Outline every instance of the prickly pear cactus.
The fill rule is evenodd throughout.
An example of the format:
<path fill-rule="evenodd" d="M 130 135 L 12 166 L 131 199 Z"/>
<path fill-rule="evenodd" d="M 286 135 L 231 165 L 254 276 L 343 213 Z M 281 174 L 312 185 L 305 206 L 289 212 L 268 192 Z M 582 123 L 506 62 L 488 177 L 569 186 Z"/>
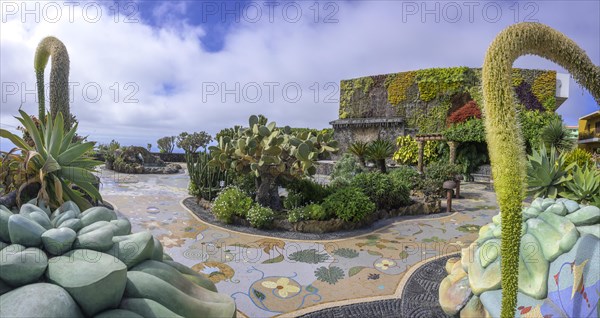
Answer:
<path fill-rule="evenodd" d="M 236 309 L 234 301 L 227 295 L 219 294 L 211 281 L 181 264 L 174 262 L 163 250 L 161 243 L 148 232 L 131 233 L 131 223 L 126 219 L 118 218 L 115 212 L 104 207 L 94 207 L 81 212 L 75 203 L 69 201 L 53 212 L 45 206 L 32 202 L 23 205 L 17 214 L 0 205 L 0 317 L 220 317 L 234 317 Z"/>
<path fill-rule="evenodd" d="M 579 205 L 577 202 L 565 199 L 544 199 L 538 198 L 522 211 L 523 221 L 521 228 L 519 263 L 519 287 L 515 317 L 583 317 L 600 316 L 598 307 L 600 284 L 600 208 L 593 206 Z M 462 251 L 461 259 L 450 259 L 445 267 L 449 275 L 442 281 L 439 291 L 440 304 L 446 313 L 463 317 L 500 317 L 500 307 L 502 295 L 500 265 L 501 219 L 498 215 L 493 218 L 493 222 L 482 227 L 477 240 Z"/>

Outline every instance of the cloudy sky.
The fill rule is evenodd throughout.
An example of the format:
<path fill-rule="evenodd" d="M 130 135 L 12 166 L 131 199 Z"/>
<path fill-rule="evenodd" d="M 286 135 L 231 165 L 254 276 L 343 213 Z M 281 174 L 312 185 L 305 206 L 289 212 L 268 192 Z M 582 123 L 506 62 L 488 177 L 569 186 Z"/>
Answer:
<path fill-rule="evenodd" d="M 469 1 L 465 2 L 425 1 L 226 1 L 122 1 L 118 2 L 78 1 L 70 2 L 54 1 L 26 2 L 1 0 L 0 63 L 2 90 L 0 122 L 2 128 L 13 130 L 18 123 L 13 117 L 20 106 L 31 114 L 37 114 L 33 57 L 37 43 L 45 36 L 52 35 L 62 40 L 68 48 L 71 62 L 71 110 L 80 121 L 80 133 L 102 143 L 115 139 L 126 145 L 156 145 L 156 140 L 163 136 L 202 130 L 214 134 L 222 128 L 244 123 L 250 114 L 261 113 L 282 125 L 323 128 L 338 116 L 339 80 L 344 79 L 425 68 L 460 66 L 481 67 L 486 49 L 498 32 L 515 22 L 534 21 L 545 23 L 569 36 L 585 50 L 596 65 L 600 64 L 600 1 Z M 576 124 L 578 117 L 599 109 L 589 94 L 571 80 L 570 97 L 558 110 L 568 125 Z M 543 59 L 529 56 L 517 59 L 515 67 L 548 69 L 565 72 L 561 67 Z M 3 139 L 2 150 L 8 147 Z"/>

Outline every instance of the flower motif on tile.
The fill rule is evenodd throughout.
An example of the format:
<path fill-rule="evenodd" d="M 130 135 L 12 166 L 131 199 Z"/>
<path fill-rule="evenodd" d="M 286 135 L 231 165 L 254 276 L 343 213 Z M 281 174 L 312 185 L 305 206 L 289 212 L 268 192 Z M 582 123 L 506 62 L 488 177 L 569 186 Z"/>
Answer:
<path fill-rule="evenodd" d="M 396 263 L 395 262 L 390 260 L 385 259 L 380 262 L 375 264 L 376 267 L 381 269 L 382 270 L 386 270 L 390 268 L 388 267 L 392 267 L 396 265 Z"/>
<path fill-rule="evenodd" d="M 290 281 L 287 277 L 282 277 L 275 281 L 263 281 L 261 284 L 262 286 L 267 288 L 272 289 L 277 292 L 279 296 L 283 298 L 287 298 L 291 294 L 297 294 L 300 290 L 299 286 L 289 285 Z"/>
<path fill-rule="evenodd" d="M 185 242 L 185 240 L 180 238 L 174 238 L 166 235 L 162 235 L 158 237 L 159 240 L 163 246 L 168 248 L 171 247 L 178 247 L 182 246 Z"/>

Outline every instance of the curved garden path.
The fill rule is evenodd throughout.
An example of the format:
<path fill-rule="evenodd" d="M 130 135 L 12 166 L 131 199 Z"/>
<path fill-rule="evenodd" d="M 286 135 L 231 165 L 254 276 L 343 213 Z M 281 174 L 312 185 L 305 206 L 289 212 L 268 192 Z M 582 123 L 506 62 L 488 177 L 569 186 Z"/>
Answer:
<path fill-rule="evenodd" d="M 476 239 L 479 227 L 490 222 L 492 217 L 498 213 L 494 194 L 482 184 L 467 183 L 461 186 L 463 199 L 454 201 L 453 206 L 457 212 L 443 217 L 402 220 L 366 235 L 330 241 L 304 241 L 271 238 L 229 231 L 200 221 L 182 205 L 181 201 L 187 197 L 188 175 L 182 173 L 174 175 L 126 175 L 103 170 L 101 176 L 102 185 L 101 194 L 123 215 L 131 220 L 133 231 L 150 230 L 162 243 L 166 252 L 175 260 L 209 276 L 215 283 L 220 292 L 230 294 L 235 300 L 240 312 L 250 317 L 293 316 L 337 305 L 398 297 L 403 277 L 413 266 L 441 255 L 458 252 Z"/>

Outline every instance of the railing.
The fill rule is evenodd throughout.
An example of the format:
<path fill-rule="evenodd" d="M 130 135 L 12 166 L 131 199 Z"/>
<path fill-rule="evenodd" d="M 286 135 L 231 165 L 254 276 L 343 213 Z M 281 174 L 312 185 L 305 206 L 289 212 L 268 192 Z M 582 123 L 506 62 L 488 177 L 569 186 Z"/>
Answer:
<path fill-rule="evenodd" d="M 582 132 L 580 132 L 579 135 L 578 140 L 583 140 L 595 138 L 600 138 L 600 132 L 586 131 Z"/>

